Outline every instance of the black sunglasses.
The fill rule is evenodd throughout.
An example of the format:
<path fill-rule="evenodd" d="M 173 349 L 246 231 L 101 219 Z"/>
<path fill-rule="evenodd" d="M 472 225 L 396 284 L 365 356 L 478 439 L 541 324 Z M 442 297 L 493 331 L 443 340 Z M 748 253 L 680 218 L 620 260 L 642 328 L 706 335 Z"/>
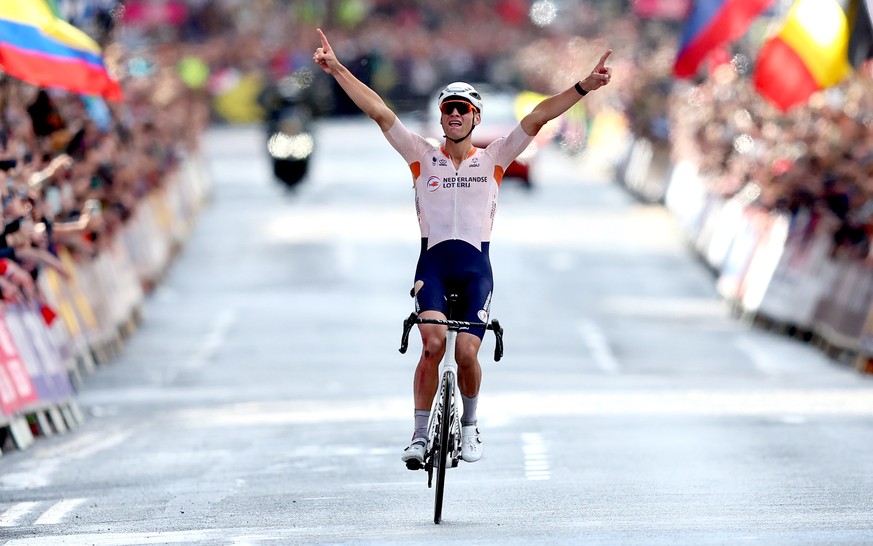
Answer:
<path fill-rule="evenodd" d="M 476 111 L 475 107 L 469 103 L 464 101 L 446 101 L 441 103 L 439 107 L 441 112 L 446 115 L 450 115 L 453 111 L 457 110 L 458 114 L 463 116 L 472 110 Z"/>

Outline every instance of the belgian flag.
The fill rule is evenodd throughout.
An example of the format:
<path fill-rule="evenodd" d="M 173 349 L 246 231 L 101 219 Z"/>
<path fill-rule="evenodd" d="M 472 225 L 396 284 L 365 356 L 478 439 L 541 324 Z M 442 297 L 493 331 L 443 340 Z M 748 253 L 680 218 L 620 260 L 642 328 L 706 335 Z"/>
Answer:
<path fill-rule="evenodd" d="M 870 57 L 873 34 L 871 32 L 868 0 L 795 0 L 781 28 L 763 44 L 759 52 L 753 76 L 754 85 L 759 93 L 782 111 L 786 111 L 807 101 L 812 94 L 839 83 L 853 71 L 853 67 Z M 850 38 L 853 42 L 850 48 Z"/>

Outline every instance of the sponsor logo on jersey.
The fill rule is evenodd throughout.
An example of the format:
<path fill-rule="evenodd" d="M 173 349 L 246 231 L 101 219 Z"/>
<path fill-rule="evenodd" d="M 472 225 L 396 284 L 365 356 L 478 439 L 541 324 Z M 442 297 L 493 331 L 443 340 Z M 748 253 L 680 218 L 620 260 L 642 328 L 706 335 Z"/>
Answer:
<path fill-rule="evenodd" d="M 441 158 L 438 163 L 439 163 L 440 166 L 447 166 L 448 164 L 448 163 L 447 159 L 443 158 Z"/>
<path fill-rule="evenodd" d="M 428 178 L 426 186 L 429 192 L 433 192 L 437 190 L 440 186 L 440 178 L 436 176 L 432 176 Z"/>
<path fill-rule="evenodd" d="M 442 180 L 444 188 L 470 188 L 472 183 L 486 183 L 490 180 L 485 176 L 456 176 L 454 177 L 446 177 Z"/>
<path fill-rule="evenodd" d="M 489 310 L 492 297 L 492 292 L 489 292 L 486 298 L 486 300 L 483 306 L 483 309 L 480 309 L 477 313 L 478 318 L 483 322 L 487 322 L 488 318 Z"/>

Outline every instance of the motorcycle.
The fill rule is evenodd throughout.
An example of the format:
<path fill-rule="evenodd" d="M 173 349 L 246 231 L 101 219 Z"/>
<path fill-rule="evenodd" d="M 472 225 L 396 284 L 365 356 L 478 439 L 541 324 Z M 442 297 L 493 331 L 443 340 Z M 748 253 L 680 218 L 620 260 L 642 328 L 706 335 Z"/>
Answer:
<path fill-rule="evenodd" d="M 305 95 L 305 81 L 300 74 L 295 73 L 266 86 L 258 100 L 266 112 L 265 125 L 267 137 L 267 148 L 272 164 L 273 175 L 281 182 L 289 187 L 296 187 L 305 177 L 308 170 L 309 160 L 314 150 L 315 144 L 312 129 L 313 114 Z"/>

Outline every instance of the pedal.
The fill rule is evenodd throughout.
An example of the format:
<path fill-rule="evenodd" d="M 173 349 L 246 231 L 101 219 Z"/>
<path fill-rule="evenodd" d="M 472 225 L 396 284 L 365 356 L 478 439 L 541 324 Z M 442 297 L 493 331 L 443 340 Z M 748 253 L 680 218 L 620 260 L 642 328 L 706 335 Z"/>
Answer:
<path fill-rule="evenodd" d="M 408 470 L 421 470 L 423 467 L 422 463 L 416 459 L 411 459 L 406 461 L 406 466 Z"/>

